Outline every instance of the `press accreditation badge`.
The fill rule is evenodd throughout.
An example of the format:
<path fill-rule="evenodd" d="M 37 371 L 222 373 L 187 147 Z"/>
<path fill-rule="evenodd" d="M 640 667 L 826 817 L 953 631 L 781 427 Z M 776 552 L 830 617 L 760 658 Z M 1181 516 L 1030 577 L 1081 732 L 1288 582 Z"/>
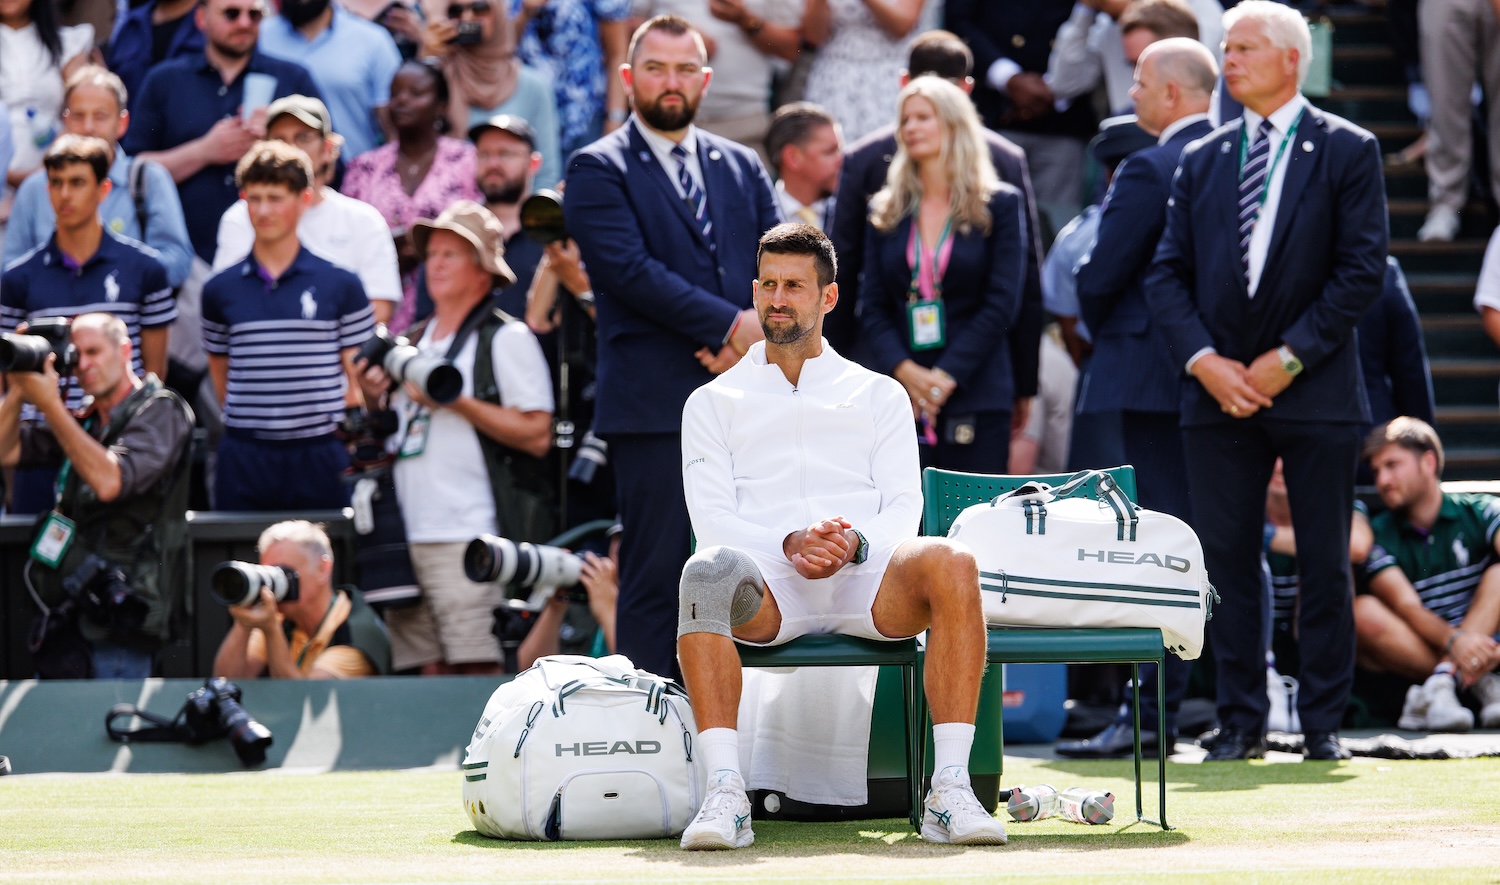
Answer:
<path fill-rule="evenodd" d="M 47 518 L 31 549 L 30 554 L 32 558 L 52 568 L 57 568 L 64 557 L 74 537 L 76 523 L 54 510 Z"/>
<path fill-rule="evenodd" d="M 408 423 L 407 432 L 399 453 L 400 458 L 414 457 L 422 454 L 425 450 L 431 418 L 429 414 L 424 413 L 413 417 Z"/>
<path fill-rule="evenodd" d="M 910 348 L 914 351 L 927 350 L 944 347 L 946 343 L 943 303 L 940 299 L 931 301 L 912 301 L 908 305 L 910 336 Z"/>

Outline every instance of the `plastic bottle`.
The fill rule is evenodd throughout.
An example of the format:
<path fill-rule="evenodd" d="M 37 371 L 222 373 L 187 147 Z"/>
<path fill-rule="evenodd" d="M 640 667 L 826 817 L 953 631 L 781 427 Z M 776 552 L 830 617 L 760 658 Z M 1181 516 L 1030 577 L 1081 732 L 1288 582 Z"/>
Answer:
<path fill-rule="evenodd" d="M 34 145 L 40 150 L 47 148 L 56 136 L 55 128 L 48 125 L 40 116 L 37 108 L 29 105 L 26 109 L 27 126 Z"/>
<path fill-rule="evenodd" d="M 1007 811 L 1014 821 L 1023 822 L 1042 819 L 1058 814 L 1060 809 L 1059 793 L 1051 785 L 1041 784 L 1028 787 L 1023 785 L 1012 788 L 1007 804 Z"/>
<path fill-rule="evenodd" d="M 1103 824 L 1112 820 L 1114 808 L 1114 798 L 1112 793 L 1086 789 L 1082 787 L 1070 787 L 1056 797 L 1063 815 L 1074 821 L 1089 824 Z"/>

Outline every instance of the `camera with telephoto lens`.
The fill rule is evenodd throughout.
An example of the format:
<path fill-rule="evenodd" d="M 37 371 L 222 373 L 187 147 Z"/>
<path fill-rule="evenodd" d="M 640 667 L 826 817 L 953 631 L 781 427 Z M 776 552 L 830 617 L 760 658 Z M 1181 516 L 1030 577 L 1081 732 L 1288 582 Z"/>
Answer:
<path fill-rule="evenodd" d="M 449 42 L 454 45 L 461 46 L 469 46 L 476 45 L 482 42 L 482 23 L 477 21 L 461 21 L 456 24 L 456 34 Z"/>
<path fill-rule="evenodd" d="M 109 628 L 113 635 L 127 637 L 139 633 L 144 626 L 149 610 L 148 603 L 133 591 L 123 570 L 113 562 L 90 553 L 75 571 L 62 580 L 62 588 L 68 598 L 74 600 L 83 616 L 97 625 Z"/>
<path fill-rule="evenodd" d="M 565 224 L 563 210 L 562 195 L 554 190 L 544 188 L 538 190 L 522 202 L 520 213 L 520 223 L 523 231 L 532 239 L 543 246 L 556 242 L 566 241 L 569 237 Z"/>
<path fill-rule="evenodd" d="M 71 375 L 78 365 L 78 351 L 71 342 L 70 331 L 71 319 L 63 317 L 46 317 L 30 321 L 25 334 L 0 334 L 0 371 L 42 373 L 45 369 L 46 359 L 49 354 L 56 354 L 54 368 L 61 377 Z"/>
<path fill-rule="evenodd" d="M 428 399 L 440 404 L 448 404 L 457 400 L 462 390 L 463 378 L 459 370 L 443 357 L 423 354 L 405 338 L 392 336 L 384 324 L 378 324 L 372 337 L 358 350 L 356 358 L 382 367 L 395 385 L 410 382 L 420 389 Z"/>
<path fill-rule="evenodd" d="M 574 455 L 568 471 L 568 479 L 585 485 L 592 485 L 598 471 L 608 464 L 608 444 L 591 431 L 586 432 Z"/>
<path fill-rule="evenodd" d="M 499 582 L 504 592 L 503 606 L 512 610 L 540 611 L 560 589 L 573 587 L 579 583 L 582 561 L 580 557 L 562 548 L 514 541 L 490 535 L 483 535 L 470 542 L 464 556 L 465 573 L 469 580 L 479 583 Z"/>
<path fill-rule="evenodd" d="M 284 566 L 271 566 L 239 561 L 226 561 L 217 565 L 211 576 L 211 591 L 217 601 L 224 606 L 245 606 L 254 604 L 259 600 L 261 588 L 270 588 L 277 602 L 296 601 L 299 596 L 299 579 L 295 570 Z"/>
<path fill-rule="evenodd" d="M 248 713 L 240 703 L 242 693 L 238 686 L 223 677 L 210 677 L 204 685 L 189 695 L 182 712 L 184 728 L 190 743 L 203 743 L 226 735 L 243 765 L 250 766 L 262 764 L 273 741 L 272 733 Z"/>

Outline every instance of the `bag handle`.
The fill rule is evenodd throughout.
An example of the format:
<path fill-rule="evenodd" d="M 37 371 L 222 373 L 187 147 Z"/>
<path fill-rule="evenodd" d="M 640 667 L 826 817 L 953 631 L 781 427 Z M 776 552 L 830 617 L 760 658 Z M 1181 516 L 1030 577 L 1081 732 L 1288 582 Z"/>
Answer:
<path fill-rule="evenodd" d="M 1084 470 L 1076 473 L 1054 491 L 1054 500 L 1069 498 L 1093 498 L 1103 504 L 1107 504 L 1114 512 L 1117 522 L 1117 540 L 1136 542 L 1139 521 L 1138 508 L 1129 498 L 1112 475 L 1101 470 Z"/>

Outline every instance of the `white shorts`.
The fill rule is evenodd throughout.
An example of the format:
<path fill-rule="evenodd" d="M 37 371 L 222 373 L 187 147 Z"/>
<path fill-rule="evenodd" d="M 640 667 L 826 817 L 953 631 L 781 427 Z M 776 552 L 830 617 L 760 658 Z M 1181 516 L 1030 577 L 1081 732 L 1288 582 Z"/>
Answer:
<path fill-rule="evenodd" d="M 756 563 L 765 578 L 768 590 L 775 600 L 781 615 L 781 626 L 775 638 L 767 643 L 751 642 L 736 638 L 736 642 L 751 646 L 777 646 L 804 635 L 838 634 L 880 641 L 896 641 L 910 637 L 890 637 L 879 632 L 873 621 L 873 605 L 895 548 L 882 551 L 872 551 L 870 560 L 857 566 L 847 566 L 828 578 L 810 580 L 795 573 L 785 561 L 769 563 L 752 551 L 745 551 Z"/>

